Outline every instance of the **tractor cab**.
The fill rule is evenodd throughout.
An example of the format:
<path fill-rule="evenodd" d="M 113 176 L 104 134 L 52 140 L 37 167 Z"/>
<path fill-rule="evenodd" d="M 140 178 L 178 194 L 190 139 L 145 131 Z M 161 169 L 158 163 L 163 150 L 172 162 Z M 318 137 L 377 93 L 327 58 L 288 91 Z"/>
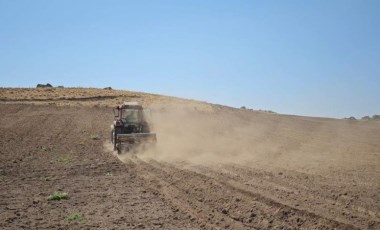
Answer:
<path fill-rule="evenodd" d="M 135 102 L 128 102 L 130 103 L 125 102 L 115 108 L 114 112 L 115 116 L 114 126 L 118 129 L 117 132 L 122 134 L 141 133 L 149 133 L 150 130 L 143 107 Z"/>

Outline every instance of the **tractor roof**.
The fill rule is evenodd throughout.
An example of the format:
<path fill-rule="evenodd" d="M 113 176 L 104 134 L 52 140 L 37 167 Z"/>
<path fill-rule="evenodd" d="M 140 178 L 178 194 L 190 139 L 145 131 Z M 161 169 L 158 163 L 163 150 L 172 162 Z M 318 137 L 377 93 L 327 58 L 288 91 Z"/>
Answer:
<path fill-rule="evenodd" d="M 143 109 L 143 107 L 137 102 L 124 102 L 124 103 L 116 107 L 118 109 Z"/>
<path fill-rule="evenodd" d="M 139 103 L 137 102 L 124 102 L 123 105 L 139 105 Z"/>

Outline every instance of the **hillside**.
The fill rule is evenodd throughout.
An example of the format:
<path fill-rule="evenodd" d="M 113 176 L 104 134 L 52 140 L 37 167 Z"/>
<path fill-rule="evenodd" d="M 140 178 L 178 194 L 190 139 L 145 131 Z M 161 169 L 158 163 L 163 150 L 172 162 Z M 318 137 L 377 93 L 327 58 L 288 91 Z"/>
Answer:
<path fill-rule="evenodd" d="M 115 90 L 64 88 L 22 89 L 4 88 L 0 90 L 0 229 L 24 228 L 29 229 L 130 229 L 134 228 L 199 229 L 380 229 L 380 123 L 284 115 L 239 109 L 190 100 L 143 93 Z M 113 119 L 112 107 L 123 101 L 139 101 L 152 111 L 154 130 L 158 136 L 157 148 L 134 156 L 126 155 L 119 156 L 111 151 L 109 140 L 110 126 Z M 57 191 L 69 193 L 69 200 L 49 201 L 46 197 Z M 69 218 L 72 213 L 80 213 L 82 221 L 74 221 Z"/>
<path fill-rule="evenodd" d="M 72 106 L 115 106 L 124 101 L 136 101 L 145 106 L 148 106 L 154 104 L 161 104 L 161 105 L 185 102 L 191 106 L 205 107 L 206 110 L 209 106 L 209 105 L 192 100 L 179 99 L 174 97 L 164 96 L 139 92 L 134 92 L 122 90 L 111 90 L 91 88 L 56 88 L 51 87 L 47 88 L 0 88 L 0 102 L 9 103 L 48 104 L 52 105 L 65 106 L 65 105 Z"/>

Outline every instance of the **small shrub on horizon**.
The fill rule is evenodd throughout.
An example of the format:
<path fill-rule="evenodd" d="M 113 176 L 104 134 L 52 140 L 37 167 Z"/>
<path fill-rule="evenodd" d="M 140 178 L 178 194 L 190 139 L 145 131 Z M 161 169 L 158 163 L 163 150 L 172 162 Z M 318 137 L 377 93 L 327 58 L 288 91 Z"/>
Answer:
<path fill-rule="evenodd" d="M 368 116 L 365 116 L 360 119 L 365 120 L 370 120 L 372 118 Z"/>

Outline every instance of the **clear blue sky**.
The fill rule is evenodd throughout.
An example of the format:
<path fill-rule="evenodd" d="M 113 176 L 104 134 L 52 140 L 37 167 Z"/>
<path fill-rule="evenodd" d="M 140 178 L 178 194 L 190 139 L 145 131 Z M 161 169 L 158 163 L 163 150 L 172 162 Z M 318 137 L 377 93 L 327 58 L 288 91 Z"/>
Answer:
<path fill-rule="evenodd" d="M 90 87 L 107 87 L 163 94 L 196 99 L 238 107 L 243 106 L 256 109 L 270 109 L 281 113 L 318 116 L 339 117 L 380 114 L 380 0 L 315 0 L 253 1 L 223 0 L 121 1 L 102 1 L 36 0 L 32 1 L 0 0 L 0 87 L 33 87 L 39 83 L 49 83 L 56 85 Z"/>

